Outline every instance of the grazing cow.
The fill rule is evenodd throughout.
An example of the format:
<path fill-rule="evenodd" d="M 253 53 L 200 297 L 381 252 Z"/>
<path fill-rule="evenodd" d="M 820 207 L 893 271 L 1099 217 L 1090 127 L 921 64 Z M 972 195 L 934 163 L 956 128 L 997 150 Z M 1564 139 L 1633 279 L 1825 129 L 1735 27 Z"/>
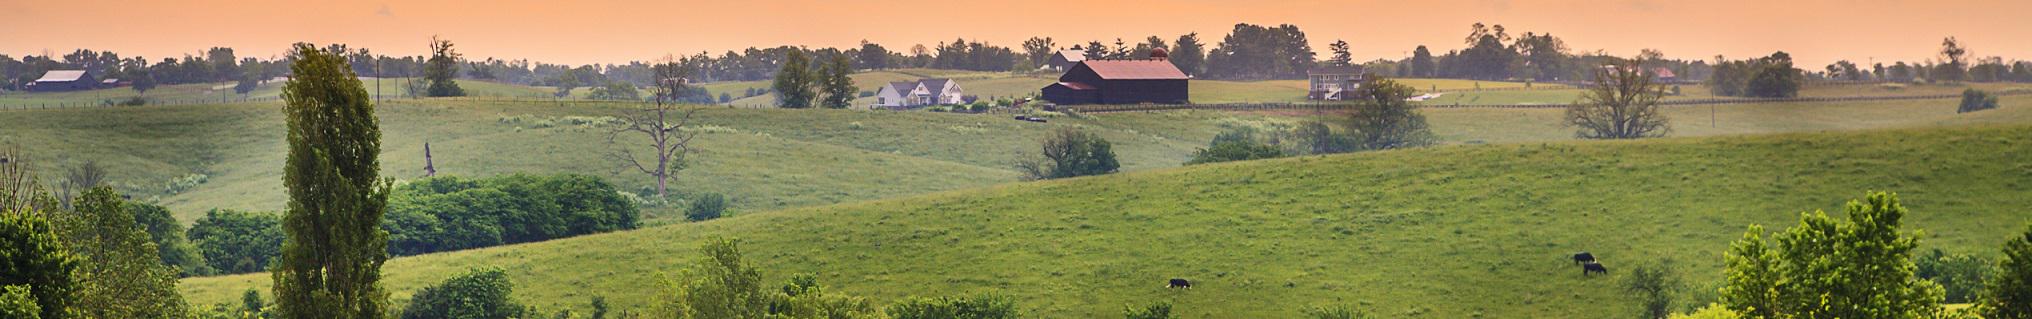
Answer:
<path fill-rule="evenodd" d="M 1591 273 L 1599 272 L 1605 275 L 1609 272 L 1603 265 L 1597 262 L 1588 262 L 1583 265 L 1583 270 L 1584 277 Z"/>
<path fill-rule="evenodd" d="M 1591 253 L 1584 251 L 1572 255 L 1572 258 L 1575 264 L 1591 263 L 1596 262 L 1596 259 Z"/>
<path fill-rule="evenodd" d="M 1167 288 L 1179 288 L 1190 289 L 1191 285 L 1190 281 L 1180 278 L 1173 278 L 1169 280 Z"/>

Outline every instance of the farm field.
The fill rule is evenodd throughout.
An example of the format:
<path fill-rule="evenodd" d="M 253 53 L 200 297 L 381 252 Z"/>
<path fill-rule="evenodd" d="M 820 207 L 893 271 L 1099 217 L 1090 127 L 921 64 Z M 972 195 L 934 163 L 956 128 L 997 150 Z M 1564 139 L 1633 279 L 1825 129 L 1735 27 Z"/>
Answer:
<path fill-rule="evenodd" d="M 1014 121 L 995 115 L 831 110 L 713 109 L 701 111 L 703 155 L 676 180 L 681 194 L 712 192 L 730 195 L 737 211 L 756 211 L 838 203 L 985 186 L 1015 181 L 1017 153 L 1033 149 L 1037 139 L 1053 128 L 1073 126 L 1097 130 L 1114 143 L 1127 171 L 1176 167 L 1226 126 L 1269 128 L 1311 120 L 1339 121 L 1339 114 L 1188 112 L 1108 114 L 1081 118 L 1060 117 L 1046 125 Z M 187 220 L 213 208 L 279 210 L 283 202 L 278 177 L 282 152 L 280 113 L 272 102 L 222 105 L 0 111 L 0 145 L 50 150 L 52 166 L 72 167 L 91 157 L 113 170 L 112 184 L 139 198 L 161 201 Z M 606 128 L 584 123 L 620 112 L 619 103 L 407 99 L 386 101 L 380 109 L 385 135 L 383 164 L 390 177 L 407 180 L 421 176 L 423 143 L 431 143 L 440 173 L 487 177 L 495 174 L 572 172 L 606 177 L 632 192 L 654 184 L 652 179 L 628 172 L 603 157 Z M 1875 102 L 1746 104 L 1668 108 L 1673 137 L 1934 127 L 1992 123 L 2013 124 L 2032 123 L 2032 109 L 2014 106 L 2032 103 L 2032 97 L 2011 96 L 1999 110 L 1956 115 L 1952 100 L 1912 100 Z M 1471 109 L 1425 108 L 1435 134 L 1446 144 L 1505 144 L 1572 140 L 1572 130 L 1560 126 L 1561 109 Z M 651 218 L 669 216 L 676 207 L 650 208 Z M 171 191 L 177 178 L 204 181 Z"/>
<path fill-rule="evenodd" d="M 397 258 L 384 267 L 384 283 L 400 301 L 420 288 L 471 267 L 500 266 L 515 280 L 517 296 L 545 309 L 579 308 L 596 295 L 623 309 L 644 310 L 655 297 L 660 276 L 678 271 L 693 259 L 699 242 L 716 237 L 738 238 L 748 259 L 763 269 L 765 282 L 779 282 L 793 274 L 814 273 L 832 290 L 867 296 L 880 304 L 911 296 L 938 296 L 991 292 L 1010 295 L 1030 317 L 1089 318 L 1118 315 L 1123 306 L 1168 301 L 1182 318 L 1285 318 L 1313 306 L 1347 305 L 1392 318 L 1569 318 L 1635 312 L 1636 302 L 1617 284 L 1630 266 L 1668 262 L 1678 267 L 1692 290 L 1711 290 L 1720 278 L 1721 253 L 1749 224 L 1790 228 L 1801 211 L 1832 210 L 1867 190 L 1895 191 L 1911 210 L 1905 231 L 1925 231 L 1920 248 L 1986 254 L 2021 228 L 2032 190 L 2031 125 L 2007 125 L 1659 139 L 1636 141 L 1470 145 L 1218 164 L 989 187 L 873 201 L 746 214 L 722 219 L 512 246 Z M 267 274 L 184 279 L 181 288 L 194 304 L 237 302 L 243 290 L 269 287 Z M 1607 277 L 1584 278 L 1564 254 L 1590 250 L 1616 271 Z M 1193 290 L 1163 289 L 1164 278 L 1194 279 Z"/>
<path fill-rule="evenodd" d="M 1875 97 L 1960 94 L 1964 89 L 1973 88 L 1994 92 L 2021 91 L 2032 91 L 2032 85 L 2021 83 L 1969 83 L 1965 84 L 1908 84 L 1809 85 L 1800 90 L 1800 97 Z M 1426 101 L 1425 105 L 1558 105 L 1571 103 L 1578 100 L 1583 92 L 1580 88 L 1494 91 L 1445 92 L 1440 97 Z M 1665 101 L 1733 98 L 1713 96 L 1708 87 L 1701 85 L 1680 85 L 1681 94 L 1664 96 Z"/>
<path fill-rule="evenodd" d="M 751 211 L 854 201 L 974 187 L 1016 181 L 1014 166 L 1018 152 L 1032 150 L 1040 136 L 1058 127 L 1086 127 L 1115 141 L 1125 169 L 1136 170 L 1177 166 L 1219 131 L 1219 122 L 1264 116 L 1210 113 L 1141 115 L 1084 119 L 1059 118 L 1047 124 L 1013 121 L 999 116 L 912 112 L 707 108 L 699 112 L 704 152 L 675 182 L 680 193 L 727 193 L 737 211 Z M 68 168 L 94 158 L 112 171 L 111 183 L 138 198 L 159 200 L 187 221 L 212 208 L 279 210 L 284 202 L 279 179 L 284 146 L 281 115 L 275 102 L 219 105 L 0 111 L 0 145 L 40 150 L 52 167 Z M 606 177 L 631 192 L 654 184 L 651 178 L 619 170 L 618 163 L 604 159 L 606 128 L 587 123 L 623 111 L 619 103 L 407 99 L 387 101 L 378 109 L 385 134 L 382 162 L 388 178 L 409 179 L 421 177 L 423 143 L 430 143 L 440 174 L 483 176 L 510 173 L 577 173 Z M 168 191 L 172 179 L 202 177 L 204 181 L 173 194 Z M 656 218 L 677 208 L 651 209 Z"/>

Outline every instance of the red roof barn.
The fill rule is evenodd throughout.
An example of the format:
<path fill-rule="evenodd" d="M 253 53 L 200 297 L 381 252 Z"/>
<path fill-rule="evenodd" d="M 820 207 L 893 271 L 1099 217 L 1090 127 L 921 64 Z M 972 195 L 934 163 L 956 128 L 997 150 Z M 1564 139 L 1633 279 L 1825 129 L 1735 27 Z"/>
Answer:
<path fill-rule="evenodd" d="M 1140 60 L 1091 60 L 1081 61 L 1060 77 L 1059 81 L 1042 89 L 1043 98 L 1060 105 L 1101 104 L 1181 104 L 1189 102 L 1189 77 L 1167 60 L 1167 53 L 1160 49 L 1152 52 L 1152 59 Z"/>

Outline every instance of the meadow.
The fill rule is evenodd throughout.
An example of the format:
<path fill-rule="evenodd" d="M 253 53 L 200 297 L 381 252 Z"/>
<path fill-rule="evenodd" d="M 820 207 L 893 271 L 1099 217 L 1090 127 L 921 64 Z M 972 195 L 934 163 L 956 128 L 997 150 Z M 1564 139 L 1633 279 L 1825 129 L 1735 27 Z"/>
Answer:
<path fill-rule="evenodd" d="M 1871 189 L 1897 192 L 1911 211 L 1904 231 L 1922 235 L 1921 248 L 1994 256 L 1996 247 L 2025 225 L 2032 186 L 2032 127 L 2021 124 L 1960 127 L 1656 139 L 1636 141 L 1468 145 L 1204 165 L 1085 178 L 1002 185 L 872 201 L 746 214 L 727 218 L 544 242 L 394 259 L 382 270 L 395 299 L 470 267 L 503 266 L 517 284 L 516 297 L 545 309 L 578 308 L 597 295 L 624 309 L 645 310 L 662 288 L 655 284 L 695 258 L 695 248 L 707 238 L 736 238 L 770 283 L 801 273 L 814 273 L 833 291 L 862 295 L 884 304 L 904 297 L 996 293 L 1014 297 L 1027 315 L 1046 318 L 1115 317 L 1126 306 L 1170 301 L 1182 318 L 1282 318 L 1314 306 L 1349 306 L 1392 318 L 1573 318 L 1635 313 L 1638 303 L 1621 289 L 1619 278 L 1635 265 L 1667 263 L 1688 282 L 1691 301 L 1712 297 L 1725 248 L 1751 224 L 1791 227 L 1800 212 L 1833 209 Z M 269 287 L 267 274 L 184 279 L 183 292 L 196 304 L 235 302 L 246 289 Z M 1590 250 L 1613 270 L 1609 276 L 1584 277 L 1565 254 Z M 1192 290 L 1164 289 L 1165 278 L 1194 279 Z"/>

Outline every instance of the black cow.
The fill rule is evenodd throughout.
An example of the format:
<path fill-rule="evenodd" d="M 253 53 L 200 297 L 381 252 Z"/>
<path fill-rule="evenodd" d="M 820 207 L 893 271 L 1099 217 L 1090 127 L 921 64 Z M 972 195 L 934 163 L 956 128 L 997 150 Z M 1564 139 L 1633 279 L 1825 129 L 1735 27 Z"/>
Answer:
<path fill-rule="evenodd" d="M 1595 262 L 1588 262 L 1583 265 L 1583 270 L 1584 277 L 1591 273 L 1599 272 L 1605 275 L 1609 272 L 1602 264 Z"/>
<path fill-rule="evenodd" d="M 1575 264 L 1591 263 L 1596 262 L 1596 259 L 1591 253 L 1584 251 L 1572 255 L 1572 258 Z"/>
<path fill-rule="evenodd" d="M 1169 280 L 1167 288 L 1179 288 L 1190 289 L 1191 285 L 1190 281 L 1180 278 L 1173 278 Z"/>

